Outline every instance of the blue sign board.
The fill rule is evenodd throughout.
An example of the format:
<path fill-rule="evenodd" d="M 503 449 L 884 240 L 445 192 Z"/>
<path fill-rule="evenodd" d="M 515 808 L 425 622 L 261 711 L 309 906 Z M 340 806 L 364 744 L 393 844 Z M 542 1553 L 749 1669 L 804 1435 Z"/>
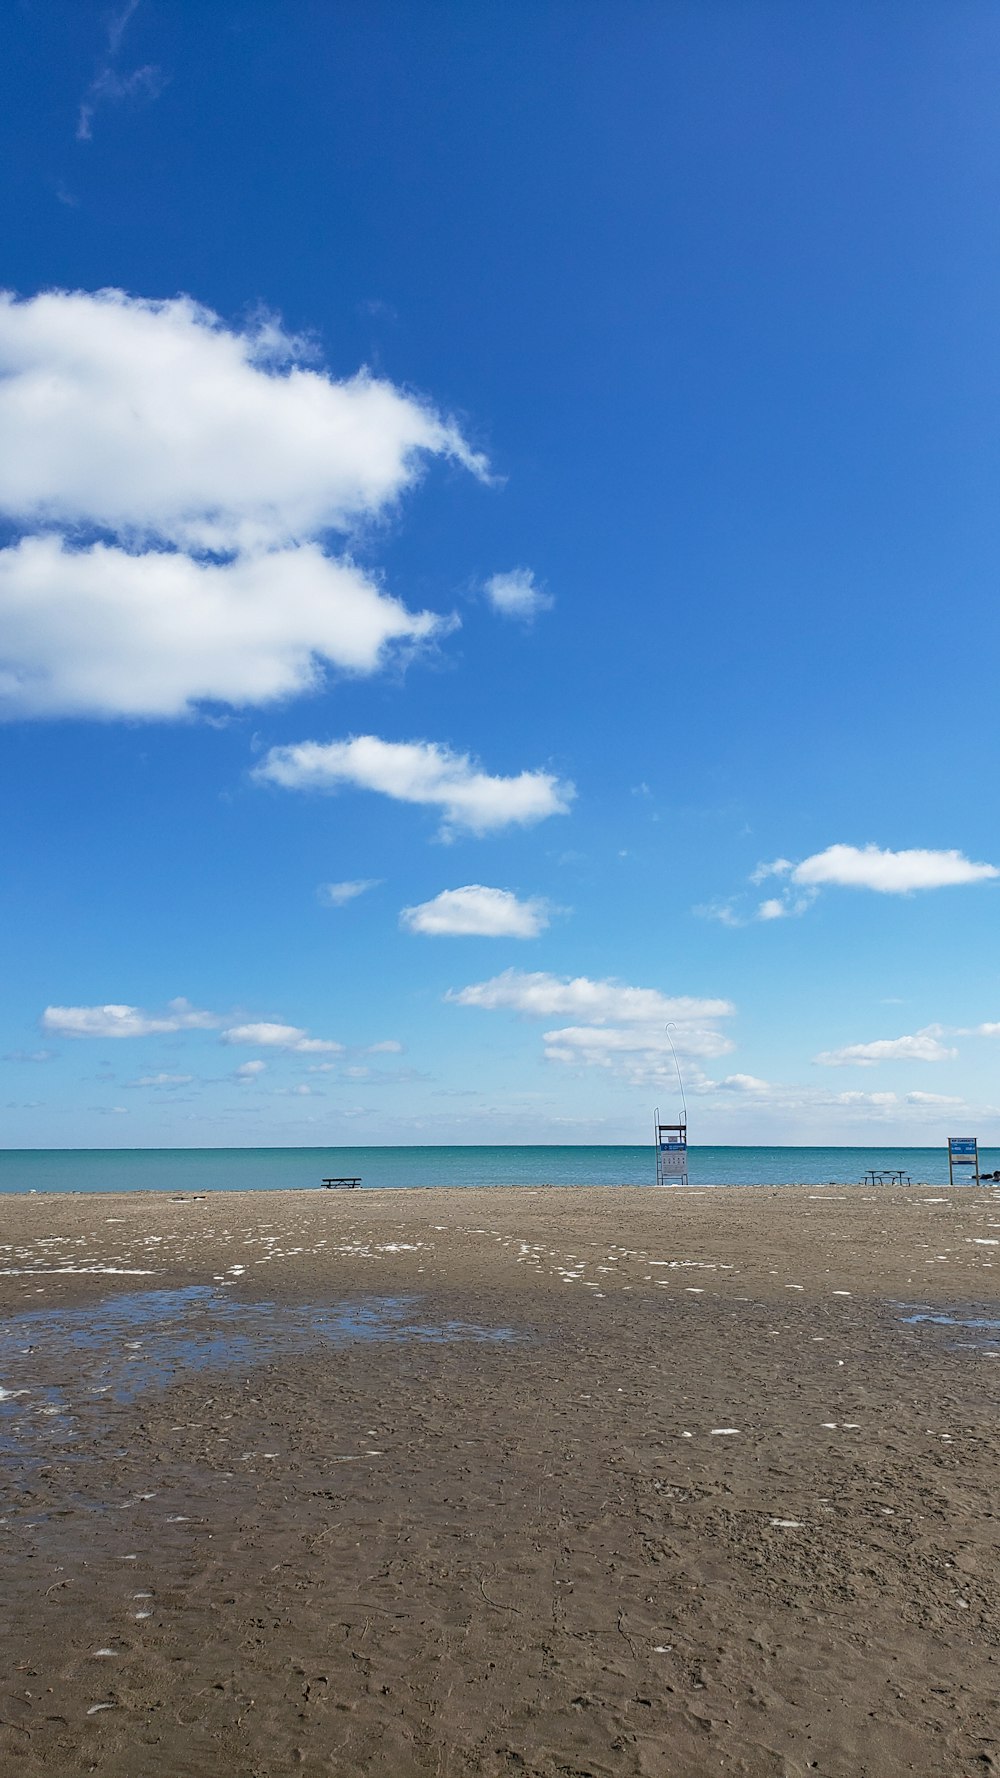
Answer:
<path fill-rule="evenodd" d="M 979 1184 L 978 1146 L 976 1138 L 954 1137 L 948 1139 L 949 1178 L 953 1184 L 955 1168 L 967 1168 L 973 1170 L 976 1184 Z"/>

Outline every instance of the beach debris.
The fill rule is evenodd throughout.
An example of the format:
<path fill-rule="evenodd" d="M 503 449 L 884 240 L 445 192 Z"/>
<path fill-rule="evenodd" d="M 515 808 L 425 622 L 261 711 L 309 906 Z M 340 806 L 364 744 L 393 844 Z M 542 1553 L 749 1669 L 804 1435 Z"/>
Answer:
<path fill-rule="evenodd" d="M 769 1523 L 772 1528 L 804 1528 L 804 1522 L 787 1519 L 772 1518 Z"/>
<path fill-rule="evenodd" d="M 117 1708 L 116 1704 L 109 1702 L 98 1702 L 89 1707 L 86 1714 L 92 1716 L 100 1712 Z"/>
<path fill-rule="evenodd" d="M 728 1427 L 711 1429 L 711 1436 L 740 1436 L 740 1429 Z"/>

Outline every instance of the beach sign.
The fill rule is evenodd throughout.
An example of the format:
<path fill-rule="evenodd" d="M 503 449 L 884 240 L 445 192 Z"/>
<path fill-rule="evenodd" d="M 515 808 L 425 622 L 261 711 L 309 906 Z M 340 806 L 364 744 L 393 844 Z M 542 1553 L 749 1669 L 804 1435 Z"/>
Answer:
<path fill-rule="evenodd" d="M 973 1137 L 949 1137 L 948 1142 L 949 1178 L 951 1184 L 955 1184 L 955 1169 L 972 1169 L 975 1184 L 979 1184 L 978 1140 Z"/>

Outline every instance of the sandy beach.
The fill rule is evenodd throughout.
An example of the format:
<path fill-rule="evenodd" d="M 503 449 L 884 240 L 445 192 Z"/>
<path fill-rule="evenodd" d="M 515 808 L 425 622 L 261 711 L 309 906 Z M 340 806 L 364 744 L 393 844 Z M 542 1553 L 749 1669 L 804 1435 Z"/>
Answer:
<path fill-rule="evenodd" d="M 0 1772 L 26 1774 L 306 1775 L 739 1778 L 973 1775 L 1000 1769 L 1000 1613 L 997 1606 L 1000 1199 L 984 1189 L 789 1188 L 668 1193 L 627 1188 L 5 1197 L 0 1220 L 3 1657 Z"/>

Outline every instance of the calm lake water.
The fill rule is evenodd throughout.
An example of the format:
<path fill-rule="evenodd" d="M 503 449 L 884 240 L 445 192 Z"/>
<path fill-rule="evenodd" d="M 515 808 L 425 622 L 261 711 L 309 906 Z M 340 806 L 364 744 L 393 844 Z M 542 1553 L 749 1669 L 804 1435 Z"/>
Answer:
<path fill-rule="evenodd" d="M 510 1146 L 309 1148 L 0 1150 L 0 1194 L 39 1191 L 203 1191 L 317 1187 L 325 1175 L 360 1176 L 364 1187 L 471 1186 L 523 1184 L 581 1185 L 654 1184 L 655 1160 L 652 1146 Z M 818 1147 L 698 1147 L 690 1149 L 690 1178 L 693 1186 L 857 1183 L 869 1168 L 904 1168 L 915 1183 L 947 1184 L 948 1166 L 945 1148 Z M 1000 1168 L 1000 1150 L 981 1150 L 982 1170 Z"/>

